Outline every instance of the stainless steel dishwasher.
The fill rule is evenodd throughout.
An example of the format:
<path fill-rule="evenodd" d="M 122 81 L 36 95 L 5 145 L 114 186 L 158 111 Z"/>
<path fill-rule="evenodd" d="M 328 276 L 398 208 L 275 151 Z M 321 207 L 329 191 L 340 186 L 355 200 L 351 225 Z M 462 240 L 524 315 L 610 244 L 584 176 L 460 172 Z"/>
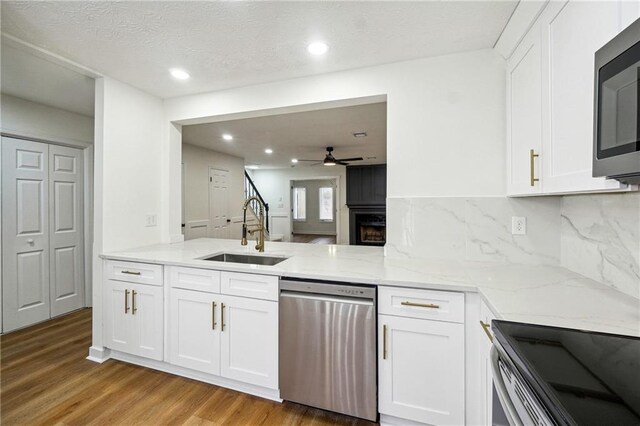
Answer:
<path fill-rule="evenodd" d="M 280 395 L 282 399 L 374 421 L 377 417 L 376 313 L 376 288 L 368 286 L 289 279 L 280 279 L 279 327 L 279 359 Z"/>

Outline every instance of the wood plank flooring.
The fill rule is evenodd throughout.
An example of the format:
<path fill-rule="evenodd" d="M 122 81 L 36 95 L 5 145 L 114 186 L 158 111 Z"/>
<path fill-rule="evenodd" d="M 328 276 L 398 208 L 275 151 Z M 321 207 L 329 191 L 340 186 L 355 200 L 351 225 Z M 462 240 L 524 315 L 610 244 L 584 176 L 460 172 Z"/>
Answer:
<path fill-rule="evenodd" d="M 301 234 L 292 234 L 292 242 L 300 243 L 321 244 L 336 244 L 336 236 L 328 235 L 323 235 Z"/>
<path fill-rule="evenodd" d="M 200 382 L 113 360 L 98 364 L 85 359 L 91 343 L 91 309 L 86 309 L 0 337 L 0 424 L 5 425 L 251 425 L 363 425 L 375 425 L 365 421 L 287 402 L 281 404 Z"/>

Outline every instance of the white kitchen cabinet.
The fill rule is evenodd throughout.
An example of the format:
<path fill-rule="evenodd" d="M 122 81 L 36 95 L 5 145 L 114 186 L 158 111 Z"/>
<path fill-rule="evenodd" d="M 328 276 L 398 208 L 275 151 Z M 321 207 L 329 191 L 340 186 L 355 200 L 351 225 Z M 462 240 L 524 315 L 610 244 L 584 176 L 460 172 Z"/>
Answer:
<path fill-rule="evenodd" d="M 480 308 L 480 323 L 476 329 L 479 334 L 479 352 L 481 375 L 481 405 L 483 424 L 490 425 L 494 424 L 492 417 L 493 405 L 493 384 L 490 353 L 493 340 L 493 335 L 491 329 L 491 321 L 496 318 L 483 301 Z"/>
<path fill-rule="evenodd" d="M 221 375 L 228 378 L 273 389 L 278 389 L 278 303 L 269 301 L 222 295 L 221 302 L 221 358 Z"/>
<path fill-rule="evenodd" d="M 563 193 L 581 191 L 615 190 L 627 187 L 614 180 L 592 177 L 594 78 L 594 53 L 620 32 L 621 11 L 620 2 L 593 2 L 569 1 L 565 2 L 550 2 L 540 18 L 540 29 L 542 44 L 542 67 L 543 71 L 542 87 L 544 111 L 543 120 L 542 180 L 544 193 Z"/>
<path fill-rule="evenodd" d="M 540 195 L 582 192 L 603 192 L 629 190 L 627 186 L 616 181 L 592 177 L 594 74 L 594 53 L 638 16 L 638 2 L 613 1 L 606 2 L 558 1 L 549 3 L 516 48 L 507 63 L 507 195 Z"/>
<path fill-rule="evenodd" d="M 155 285 L 141 284 L 123 281 L 107 280 L 105 288 L 105 318 L 104 329 L 106 346 L 112 349 L 156 360 L 162 360 L 163 344 L 163 288 Z"/>
<path fill-rule="evenodd" d="M 168 330 L 169 363 L 216 375 L 220 375 L 220 324 L 219 320 L 220 314 L 220 295 L 188 290 L 172 288 L 169 293 Z"/>
<path fill-rule="evenodd" d="M 460 425 L 465 423 L 465 404 L 464 341 L 464 324 L 384 315 L 378 316 L 379 337 L 379 413 L 402 419 L 436 425 Z"/>
<path fill-rule="evenodd" d="M 541 65 L 541 42 L 538 27 L 533 27 L 515 50 L 508 63 L 507 70 L 507 119 L 508 125 L 507 132 L 508 148 L 507 152 L 508 164 L 507 170 L 509 194 L 528 195 L 541 193 L 542 187 L 540 180 L 541 169 L 539 159 L 542 146 L 542 105 L 541 80 L 542 76 Z"/>

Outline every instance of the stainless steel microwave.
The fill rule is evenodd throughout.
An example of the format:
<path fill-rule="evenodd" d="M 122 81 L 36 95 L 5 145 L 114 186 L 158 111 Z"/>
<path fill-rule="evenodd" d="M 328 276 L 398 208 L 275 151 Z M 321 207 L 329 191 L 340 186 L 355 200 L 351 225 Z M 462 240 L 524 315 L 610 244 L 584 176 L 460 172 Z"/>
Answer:
<path fill-rule="evenodd" d="M 593 177 L 604 176 L 615 179 L 627 184 L 640 184 L 640 31 L 640 18 L 595 53 L 594 149 L 593 154 Z"/>

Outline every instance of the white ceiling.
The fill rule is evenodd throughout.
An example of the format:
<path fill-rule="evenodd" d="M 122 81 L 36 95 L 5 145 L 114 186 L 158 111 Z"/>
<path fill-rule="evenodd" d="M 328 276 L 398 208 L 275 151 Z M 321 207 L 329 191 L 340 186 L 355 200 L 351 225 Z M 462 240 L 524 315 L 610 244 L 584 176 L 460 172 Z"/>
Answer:
<path fill-rule="evenodd" d="M 334 2 L 330 1 L 296 2 L 262 1 L 258 2 L 144 1 L 101 2 L 87 1 L 66 2 L 44 1 L 3 1 L 1 27 L 6 33 L 164 98 L 405 60 L 490 47 L 495 43 L 517 4 L 513 1 Z M 331 47 L 323 58 L 310 57 L 306 50 L 308 42 L 321 39 Z M 188 82 L 173 81 L 167 69 L 180 66 L 192 74 Z"/>
<path fill-rule="evenodd" d="M 365 161 L 358 161 L 349 164 L 375 164 L 386 163 L 386 103 L 370 104 L 277 115 L 187 126 L 182 127 L 183 143 L 195 145 L 243 158 L 246 165 L 257 165 L 262 169 L 292 167 L 291 158 L 324 160 L 326 146 L 334 146 L 334 158 L 343 158 L 364 157 Z M 366 130 L 367 137 L 355 138 L 352 133 Z M 224 141 L 221 136 L 227 132 L 233 136 L 233 141 Z M 311 162 L 300 162 L 294 167 L 311 167 Z M 267 154 L 263 151 L 267 148 L 271 148 L 274 154 Z"/>
<path fill-rule="evenodd" d="M 1 50 L 1 61 L 0 88 L 2 93 L 88 116 L 94 116 L 95 79 L 66 68 L 42 58 L 9 45 L 2 43 Z"/>

